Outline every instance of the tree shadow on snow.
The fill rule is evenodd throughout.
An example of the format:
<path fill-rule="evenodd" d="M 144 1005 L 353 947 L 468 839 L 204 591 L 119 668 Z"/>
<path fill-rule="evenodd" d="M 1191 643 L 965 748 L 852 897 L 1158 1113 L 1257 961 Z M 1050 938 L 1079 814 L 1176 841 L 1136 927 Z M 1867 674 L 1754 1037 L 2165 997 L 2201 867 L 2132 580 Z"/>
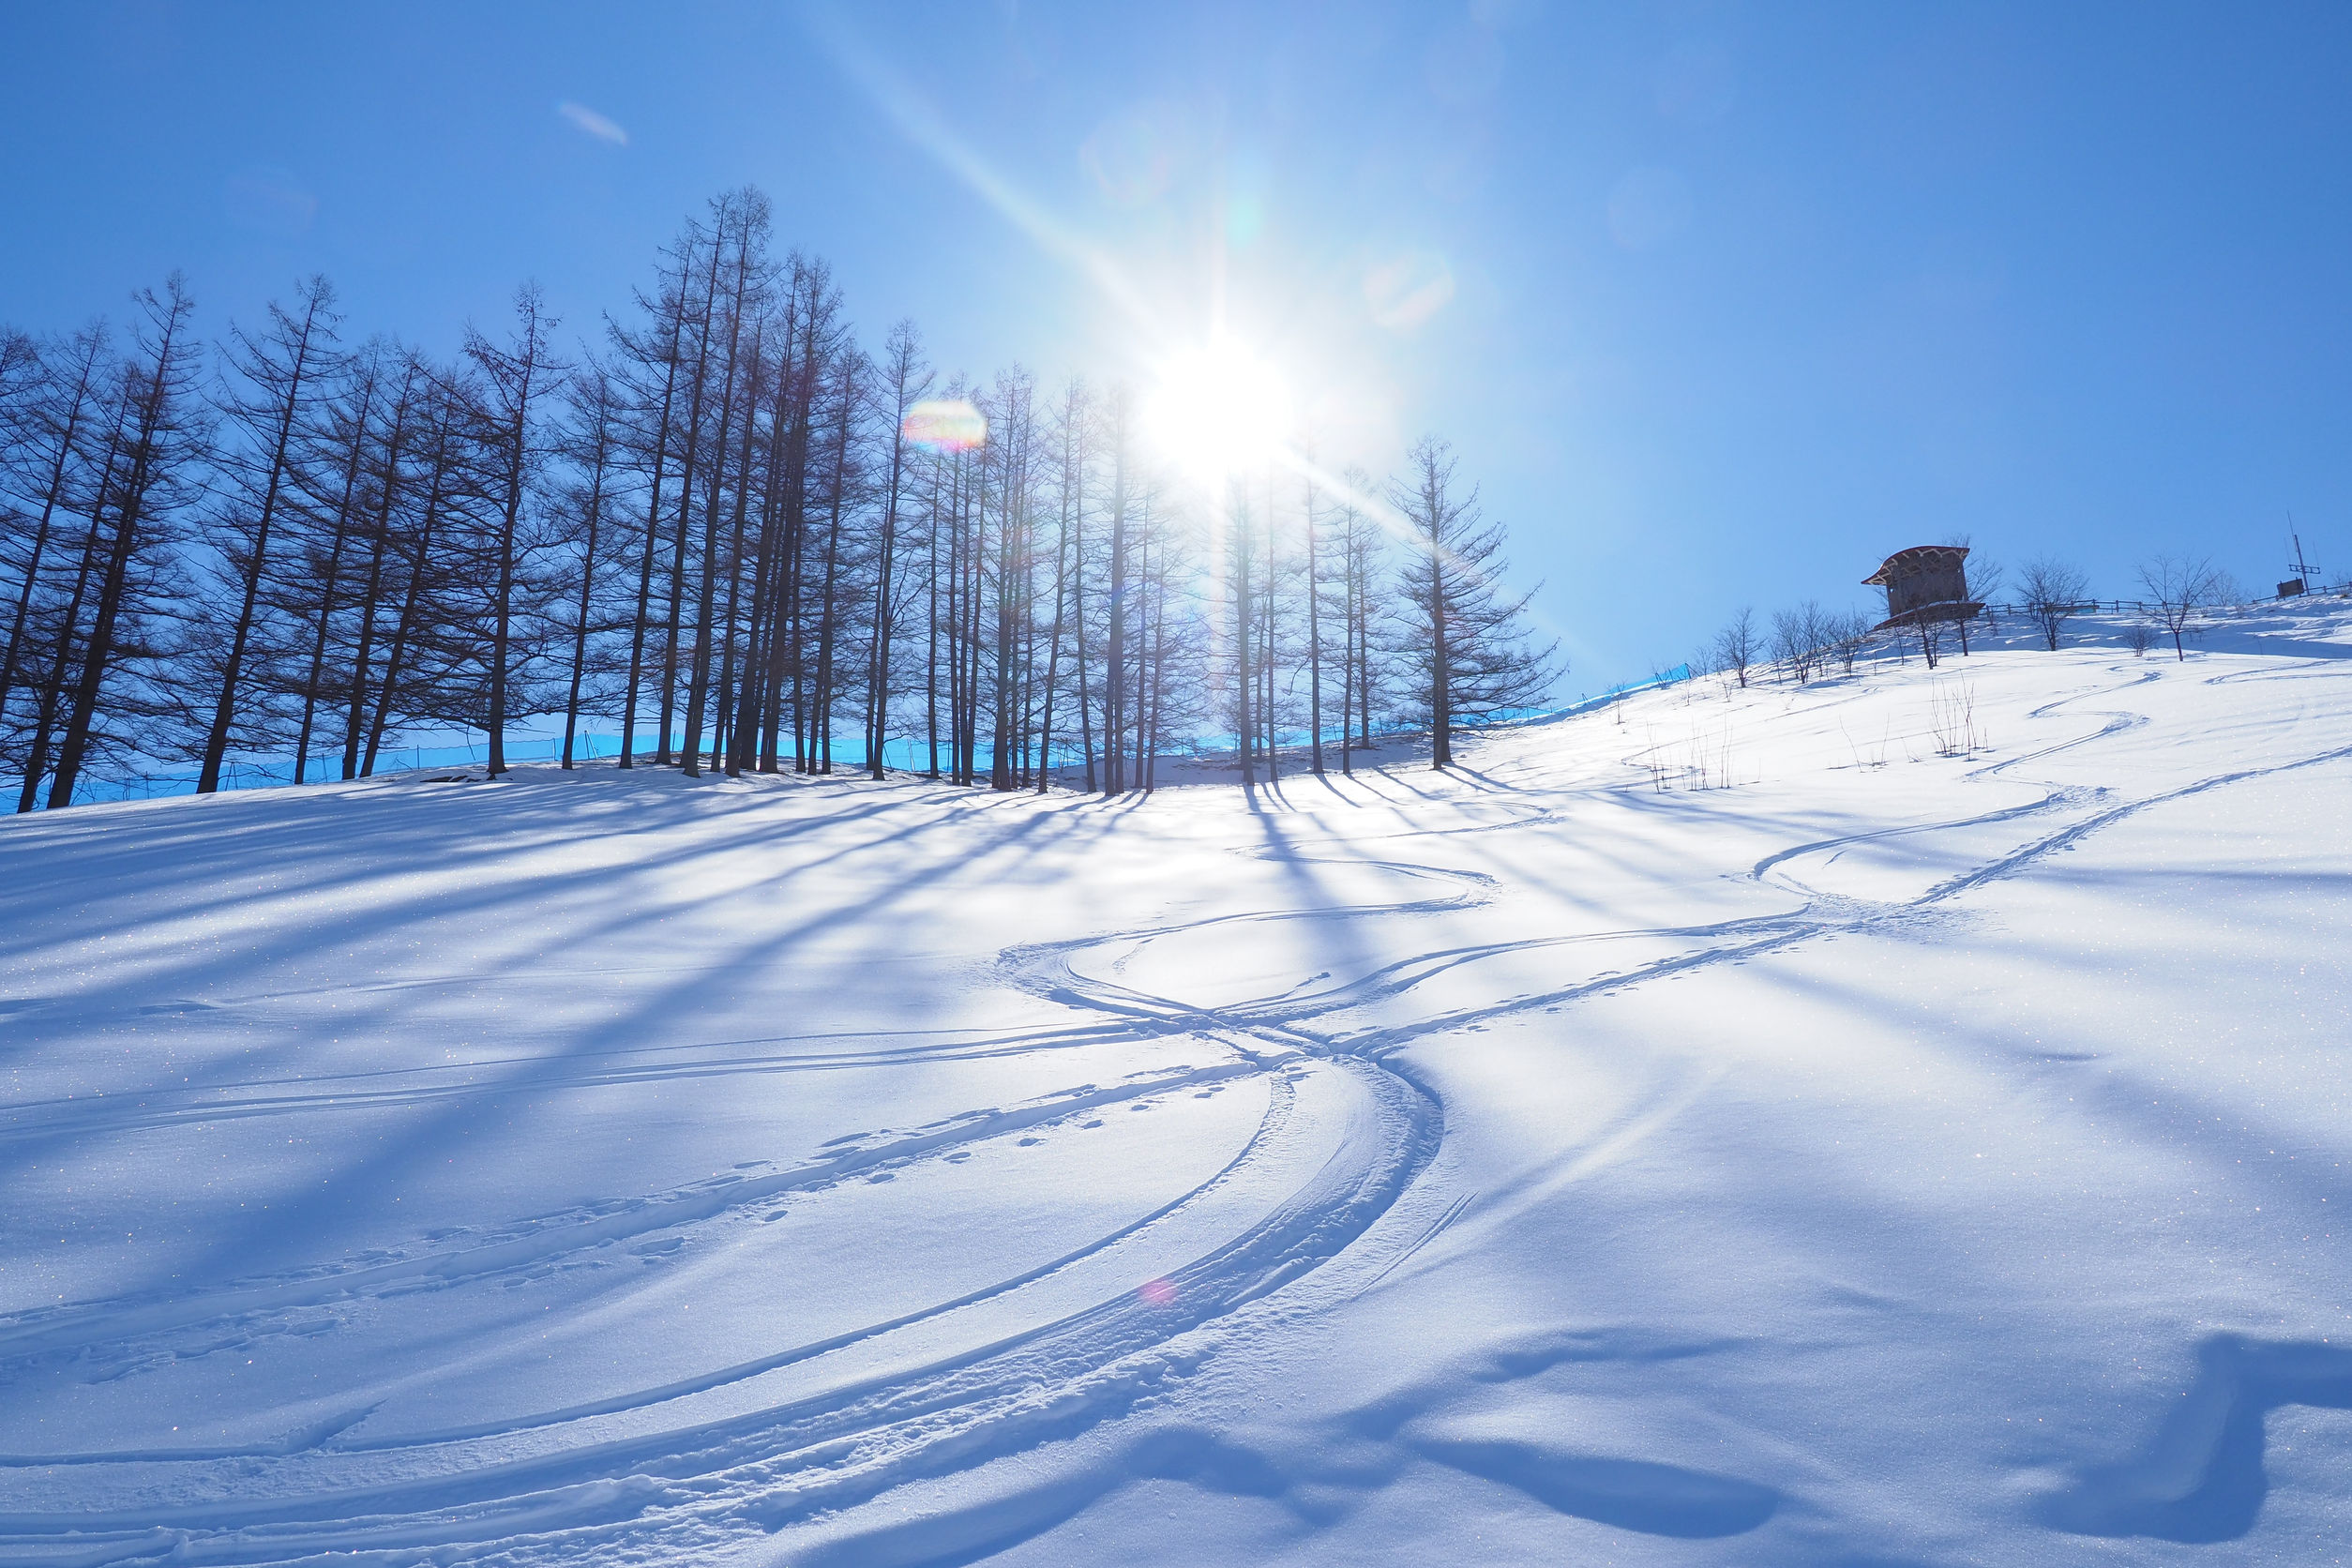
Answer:
<path fill-rule="evenodd" d="M 2307 1341 L 2261 1341 L 2225 1333 L 2209 1337 L 2198 1347 L 2198 1371 L 2184 1397 L 2172 1406 L 2153 1440 L 2140 1455 L 2124 1462 L 2086 1469 L 2071 1489 L 2043 1499 L 2039 1511 L 2043 1524 L 2072 1533 L 2105 1537 L 2147 1537 L 2202 1545 L 2239 1538 L 2251 1530 L 2268 1492 L 2265 1418 L 2271 1409 L 2293 1404 L 2352 1410 L 2352 1349 Z"/>
<path fill-rule="evenodd" d="M 10 998 L 59 1037 L 111 1024 L 124 1012 L 237 1011 L 245 1002 L 169 1001 L 252 986 L 255 963 L 265 960 L 276 989 L 299 989 L 306 971 L 347 1003 L 331 1017 L 264 1021 L 252 1045 L 182 1064 L 178 1085 L 143 1087 L 175 1097 L 203 1122 L 221 1093 L 298 1092 L 324 1034 L 398 1037 L 444 980 L 496 992 L 505 972 L 528 972 L 569 952 L 608 953 L 632 930 L 711 900 L 683 882 L 712 867 L 737 867 L 725 898 L 766 907 L 691 963 L 649 970 L 606 1017 L 474 1063 L 466 1094 L 418 1096 L 394 1136 L 345 1142 L 322 1174 L 224 1222 L 195 1250 L 109 1292 L 112 1299 L 183 1296 L 334 1254 L 344 1231 L 374 1216 L 419 1172 L 504 1142 L 580 1079 L 580 1063 L 656 1042 L 691 1048 L 711 1044 L 693 1024 L 707 992 L 791 969 L 808 942 L 852 928 L 901 932 L 909 898 L 1017 877 L 1102 839 L 1119 818 L 1029 810 L 1026 797 L 934 792 L 932 814 L 906 822 L 890 807 L 912 792 L 902 784 L 822 791 L 795 779 L 740 790 L 700 789 L 649 773 L 558 779 L 527 776 L 447 810 L 440 795 L 384 782 L 302 797 L 258 792 L 150 808 L 65 813 L 7 841 L 8 864 L 34 883 L 63 882 L 98 859 L 75 919 L 85 928 L 130 930 L 162 919 L 195 925 L 293 897 L 334 906 L 332 917 L 274 925 L 264 952 L 234 942 L 174 942 L 156 952 L 130 987 L 91 996 Z M 353 988 L 337 963 L 404 929 L 451 922 L 512 935 L 490 969 Z M 9 1179 L 104 1130 L 108 1096 L 15 1105 L 16 1124 L 0 1123 L 0 1179 Z M 591 857 L 550 867 L 529 854 L 578 841 L 606 792 L 615 796 L 635 852 L 620 863 Z M 891 845 L 893 875 L 874 880 L 847 909 L 837 893 L 795 897 L 794 885 L 830 864 L 873 853 Z M 0 960 L 41 949 L 49 935 L 28 921 L 0 934 Z M 479 880 L 408 882 L 409 867 L 460 865 L 483 857 Z M 288 867 L 284 880 L 257 887 L 254 865 Z M 757 852 L 769 861 L 745 876 L 741 859 Z"/>
<path fill-rule="evenodd" d="M 1642 1533 L 1686 1539 L 1710 1539 L 1742 1533 L 1761 1526 L 1777 1509 L 1782 1498 L 1773 1488 L 1737 1478 L 1655 1462 L 1555 1452 L 1511 1440 L 1424 1440 L 1414 1445 L 1424 1455 L 1465 1472 L 1515 1488 L 1560 1513 Z"/>

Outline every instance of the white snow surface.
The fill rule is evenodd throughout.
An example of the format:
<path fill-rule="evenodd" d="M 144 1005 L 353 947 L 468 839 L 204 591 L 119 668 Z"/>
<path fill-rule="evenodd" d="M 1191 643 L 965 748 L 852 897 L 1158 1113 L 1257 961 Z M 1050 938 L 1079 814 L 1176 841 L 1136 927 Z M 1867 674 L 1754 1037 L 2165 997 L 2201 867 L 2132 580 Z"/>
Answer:
<path fill-rule="evenodd" d="M 1109 802 L 888 782 L 525 769 L 494 783 L 400 778 L 49 813 L 0 826 L 0 1563 L 1465 1563 L 1937 1564 L 2326 1562 L 2352 1547 L 2352 613 L 2329 602 L 2231 612 L 2191 646 L 2133 656 L 2102 620 L 2056 655 L 2008 635 L 1965 657 L 1732 692 L 1711 680 L 1473 741 L 1451 776 L 1408 765 Z"/>

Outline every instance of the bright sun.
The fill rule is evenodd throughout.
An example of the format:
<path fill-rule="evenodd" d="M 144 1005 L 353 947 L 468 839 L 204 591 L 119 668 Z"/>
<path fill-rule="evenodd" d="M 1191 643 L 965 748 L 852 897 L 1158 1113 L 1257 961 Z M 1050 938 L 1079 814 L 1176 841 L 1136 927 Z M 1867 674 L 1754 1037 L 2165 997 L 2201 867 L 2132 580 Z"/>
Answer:
<path fill-rule="evenodd" d="M 1145 402 L 1145 422 L 1153 441 L 1169 456 L 1210 483 L 1273 455 L 1289 432 L 1291 412 L 1288 389 L 1276 370 L 1238 342 L 1220 337 L 1201 347 L 1179 353 L 1160 367 L 1156 386 Z"/>

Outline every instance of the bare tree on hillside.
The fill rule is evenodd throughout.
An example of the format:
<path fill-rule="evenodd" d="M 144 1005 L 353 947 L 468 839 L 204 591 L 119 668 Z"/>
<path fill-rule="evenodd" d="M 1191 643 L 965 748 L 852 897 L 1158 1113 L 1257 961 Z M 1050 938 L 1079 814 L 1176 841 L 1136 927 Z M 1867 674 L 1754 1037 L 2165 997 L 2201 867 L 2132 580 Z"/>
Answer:
<path fill-rule="evenodd" d="M 2006 571 L 2003 565 L 1974 550 L 1971 533 L 1962 532 L 1949 536 L 1946 542 L 1951 546 L 1972 551 L 1966 568 L 1968 597 L 1985 606 L 1984 618 L 1989 628 L 1993 623 L 1990 604 L 2006 581 Z M 1953 623 L 1964 656 L 1970 653 L 1971 617 L 1963 617 Z"/>
<path fill-rule="evenodd" d="M 10 561 L 22 574 L 12 609 L 5 655 L 0 655 L 0 724 L 6 721 L 10 698 L 21 680 L 31 684 L 46 573 L 55 574 L 53 543 L 70 552 L 69 538 L 77 491 L 85 483 L 91 428 L 103 420 L 108 349 L 105 330 L 94 326 L 55 346 L 48 363 L 34 354 L 29 338 L 9 334 L 3 346 L 17 355 L 0 408 L 0 482 L 19 505 L 1 503 L 28 537 L 15 539 Z"/>
<path fill-rule="evenodd" d="M 2028 561 L 2022 569 L 2019 585 L 2025 611 L 2039 628 L 2050 652 L 2059 649 L 2062 627 L 2075 614 L 2087 590 L 2088 579 L 2080 568 L 2046 555 Z"/>
<path fill-rule="evenodd" d="M 397 361 L 397 383 L 390 391 L 379 448 L 374 457 L 373 504 L 364 528 L 365 561 L 359 593 L 359 619 L 352 650 L 349 683 L 345 692 L 341 776 L 346 780 L 359 776 L 372 666 L 384 620 L 382 613 L 399 568 L 396 531 L 408 498 L 404 486 L 407 468 L 428 415 L 431 373 L 413 353 L 380 344 L 374 351 Z"/>
<path fill-rule="evenodd" d="M 2228 601 L 2235 584 L 2207 558 L 2186 559 L 2161 554 L 2139 567 L 2138 577 L 2149 598 L 2156 622 L 2173 640 L 2178 659 L 2185 660 L 2183 639 L 2187 627 L 2200 611 Z"/>
<path fill-rule="evenodd" d="M 619 768 L 633 769 L 642 691 L 663 519 L 664 486 L 678 436 L 681 352 L 694 310 L 692 295 L 701 230 L 690 222 L 682 240 L 663 252 L 662 269 L 653 295 L 639 294 L 638 307 L 651 319 L 646 328 L 633 333 L 616 323 L 607 329 L 620 355 L 614 366 L 629 391 L 638 416 L 633 445 L 647 494 L 641 537 L 636 548 L 638 576 L 623 708 Z M 667 755 L 668 735 L 660 740 L 661 755 Z"/>
<path fill-rule="evenodd" d="M 561 390 L 567 367 L 552 358 L 549 338 L 557 322 L 546 312 L 542 295 L 535 284 L 526 284 L 515 297 L 516 324 L 513 338 L 504 346 L 469 331 L 464 352 L 480 374 L 475 413 L 481 433 L 482 465 L 494 518 L 488 566 L 492 575 L 488 656 L 488 771 L 492 776 L 506 771 L 503 738 L 510 715 L 517 586 L 531 541 L 526 537 L 524 509 L 547 454 L 544 405 Z"/>
<path fill-rule="evenodd" d="M 905 424 L 914 405 L 927 396 L 934 379 L 913 323 L 903 319 L 891 330 L 879 370 L 887 447 L 879 463 L 880 519 L 874 544 L 873 618 L 867 681 L 867 766 L 872 779 L 884 777 L 884 752 L 890 731 L 889 700 L 893 690 L 892 653 L 899 635 L 899 621 L 911 594 L 899 572 L 902 509 L 911 510 L 911 447 Z M 1045 719 L 1046 745 L 1050 747 L 1052 670 L 1060 650 L 1061 554 L 1057 553 L 1057 604 L 1053 648 L 1048 656 L 1048 704 Z M 1063 520 L 1066 542 L 1066 506 Z"/>
<path fill-rule="evenodd" d="M 1066 631 L 1075 645 L 1069 667 L 1077 673 L 1077 707 L 1089 793 L 1093 783 L 1093 733 L 1084 667 L 1083 531 L 1088 434 L 1095 417 L 1083 382 L 1073 379 L 1065 387 L 1048 439 L 1047 473 L 1053 498 L 1053 543 L 1052 589 L 1035 788 L 1042 795 L 1048 789 L 1052 771 L 1056 705 L 1065 675 L 1063 651 Z"/>
<path fill-rule="evenodd" d="M 217 697 L 203 748 L 197 792 L 204 794 L 216 791 L 238 716 L 239 687 L 268 572 L 268 547 L 289 484 L 301 429 L 323 374 L 336 366 L 334 292 L 324 278 L 316 275 L 299 285 L 294 309 L 269 305 L 270 326 L 257 339 L 233 327 L 227 357 L 235 381 L 219 404 L 228 425 L 242 437 L 222 454 L 233 483 L 216 527 L 217 546 L 237 582 L 239 605 L 223 654 Z"/>
<path fill-rule="evenodd" d="M 375 530 L 383 537 L 379 620 L 387 632 L 380 664 L 375 660 L 371 628 L 354 656 L 346 723 L 346 776 L 370 777 L 395 722 L 432 703 L 429 686 L 416 675 L 438 619 L 442 590 L 449 574 L 445 541 L 467 488 L 467 457 L 459 377 L 412 356 L 402 374 L 400 451 L 386 451 Z"/>
<path fill-rule="evenodd" d="M 1383 671 L 1376 656 L 1387 641 L 1380 631 L 1381 585 L 1386 577 L 1385 535 L 1377 520 L 1355 500 L 1371 492 L 1372 480 L 1362 470 L 1350 468 L 1343 476 L 1346 486 L 1336 509 L 1334 541 L 1339 555 L 1342 633 L 1341 761 L 1343 774 L 1352 774 L 1351 749 L 1348 735 L 1351 714 L 1356 726 L 1355 750 L 1371 747 L 1371 717 Z"/>
<path fill-rule="evenodd" d="M 1553 680 L 1556 644 L 1535 648 L 1523 619 L 1532 591 L 1506 599 L 1501 589 L 1503 528 L 1482 518 L 1475 488 L 1457 495 L 1454 480 L 1456 461 L 1448 444 L 1425 437 L 1408 453 L 1406 473 L 1391 485 L 1390 501 L 1411 525 L 1412 536 L 1399 582 L 1413 623 L 1410 648 L 1432 735 L 1432 768 L 1451 766 L 1453 731 L 1459 724 L 1531 704 Z"/>
<path fill-rule="evenodd" d="M 1833 617 L 1823 611 L 1817 601 L 1809 600 L 1793 610 L 1774 613 L 1772 639 L 1772 656 L 1802 685 L 1819 673 L 1837 634 Z"/>
<path fill-rule="evenodd" d="M 8 407 L 27 389 L 38 383 L 44 370 L 39 346 L 30 334 L 12 327 L 0 324 L 0 408 Z"/>
<path fill-rule="evenodd" d="M 2001 562 L 1980 554 L 1971 556 L 1968 569 L 1968 575 L 1971 598 L 1985 605 L 1983 619 L 1986 630 L 1998 630 L 1995 601 L 2006 591 L 2008 580 L 2007 565 Z"/>
<path fill-rule="evenodd" d="M 1921 646 L 1925 663 L 1931 671 L 1937 667 L 1943 647 L 1943 640 L 1947 629 L 1960 624 L 1952 621 L 1922 618 L 1914 623 L 1913 629 Z"/>
<path fill-rule="evenodd" d="M 1844 672 L 1850 674 L 1861 653 L 1867 644 L 1875 629 L 1875 624 L 1869 616 L 1859 611 L 1848 610 L 1832 616 L 1829 627 L 1832 637 L 1832 650 L 1839 660 Z"/>
<path fill-rule="evenodd" d="M 561 766 L 567 771 L 575 766 L 574 753 L 589 657 L 589 639 L 595 627 L 597 569 L 610 570 L 611 536 L 619 520 L 612 515 L 623 450 L 621 385 L 606 367 L 591 362 L 572 377 L 562 450 L 572 475 L 561 490 L 562 520 L 572 536 L 569 543 L 579 550 L 576 596 L 572 602 L 571 652 Z"/>
<path fill-rule="evenodd" d="M 1758 656 L 1760 638 L 1752 607 L 1743 607 L 1731 621 L 1716 635 L 1710 650 L 1712 661 L 1720 671 L 1733 674 L 1739 686 L 1743 688 L 1748 685 L 1748 673 Z"/>
<path fill-rule="evenodd" d="M 176 272 L 161 295 L 144 290 L 138 297 L 145 319 L 132 357 L 122 367 L 108 458 L 91 515 L 94 573 L 87 574 L 94 615 L 85 634 L 74 615 L 67 617 L 24 781 L 24 810 L 39 780 L 50 726 L 61 725 L 49 804 L 54 809 L 70 804 L 83 769 L 97 750 L 135 745 L 134 725 L 153 709 L 145 701 L 153 682 L 128 678 L 127 665 L 155 666 L 160 644 L 150 626 L 177 596 L 173 580 L 178 518 L 200 490 L 210 431 L 194 392 L 197 359 L 189 321 L 194 306 Z M 103 518 L 108 533 L 101 545 L 97 535 Z"/>
<path fill-rule="evenodd" d="M 1304 527 L 1304 563 L 1306 580 L 1305 596 L 1308 614 L 1307 654 L 1309 683 L 1308 713 L 1309 716 L 1310 771 L 1319 777 L 1324 774 L 1322 684 L 1323 648 L 1320 617 L 1323 591 L 1323 550 L 1317 529 L 1319 490 L 1311 473 L 1304 484 L 1303 517 Z"/>
<path fill-rule="evenodd" d="M 293 511 L 296 567 L 272 596 L 277 610 L 291 629 L 307 627 L 310 634 L 309 658 L 281 658 L 274 680 L 264 673 L 264 684 L 301 701 L 301 717 L 294 743 L 293 782 L 304 782 L 344 582 L 344 564 L 356 535 L 364 531 L 368 499 L 365 488 L 370 446 L 379 435 L 387 368 L 376 354 L 362 354 L 352 360 L 341 388 L 327 403 L 310 459 L 299 465 L 301 495 Z"/>

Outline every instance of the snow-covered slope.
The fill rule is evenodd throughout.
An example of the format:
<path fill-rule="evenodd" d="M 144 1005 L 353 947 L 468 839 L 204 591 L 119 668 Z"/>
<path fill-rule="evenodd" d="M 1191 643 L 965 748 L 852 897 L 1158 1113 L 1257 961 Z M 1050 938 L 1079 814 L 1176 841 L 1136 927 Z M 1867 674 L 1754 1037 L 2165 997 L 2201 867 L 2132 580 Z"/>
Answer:
<path fill-rule="evenodd" d="M 2328 1560 L 2352 1543 L 2351 1134 L 2352 618 L 2326 604 L 2228 617 L 2183 662 L 2124 652 L 2107 626 L 2058 655 L 2026 647 L 1746 693 L 1705 682 L 1477 742 L 1457 772 L 1165 791 L 1148 802 L 993 797 L 922 784 L 523 771 L 496 784 L 404 780 L 80 809 L 1 827 L 0 1562 L 387 1562 L 1067 1563 L 1446 1562 L 1967 1563 Z"/>

